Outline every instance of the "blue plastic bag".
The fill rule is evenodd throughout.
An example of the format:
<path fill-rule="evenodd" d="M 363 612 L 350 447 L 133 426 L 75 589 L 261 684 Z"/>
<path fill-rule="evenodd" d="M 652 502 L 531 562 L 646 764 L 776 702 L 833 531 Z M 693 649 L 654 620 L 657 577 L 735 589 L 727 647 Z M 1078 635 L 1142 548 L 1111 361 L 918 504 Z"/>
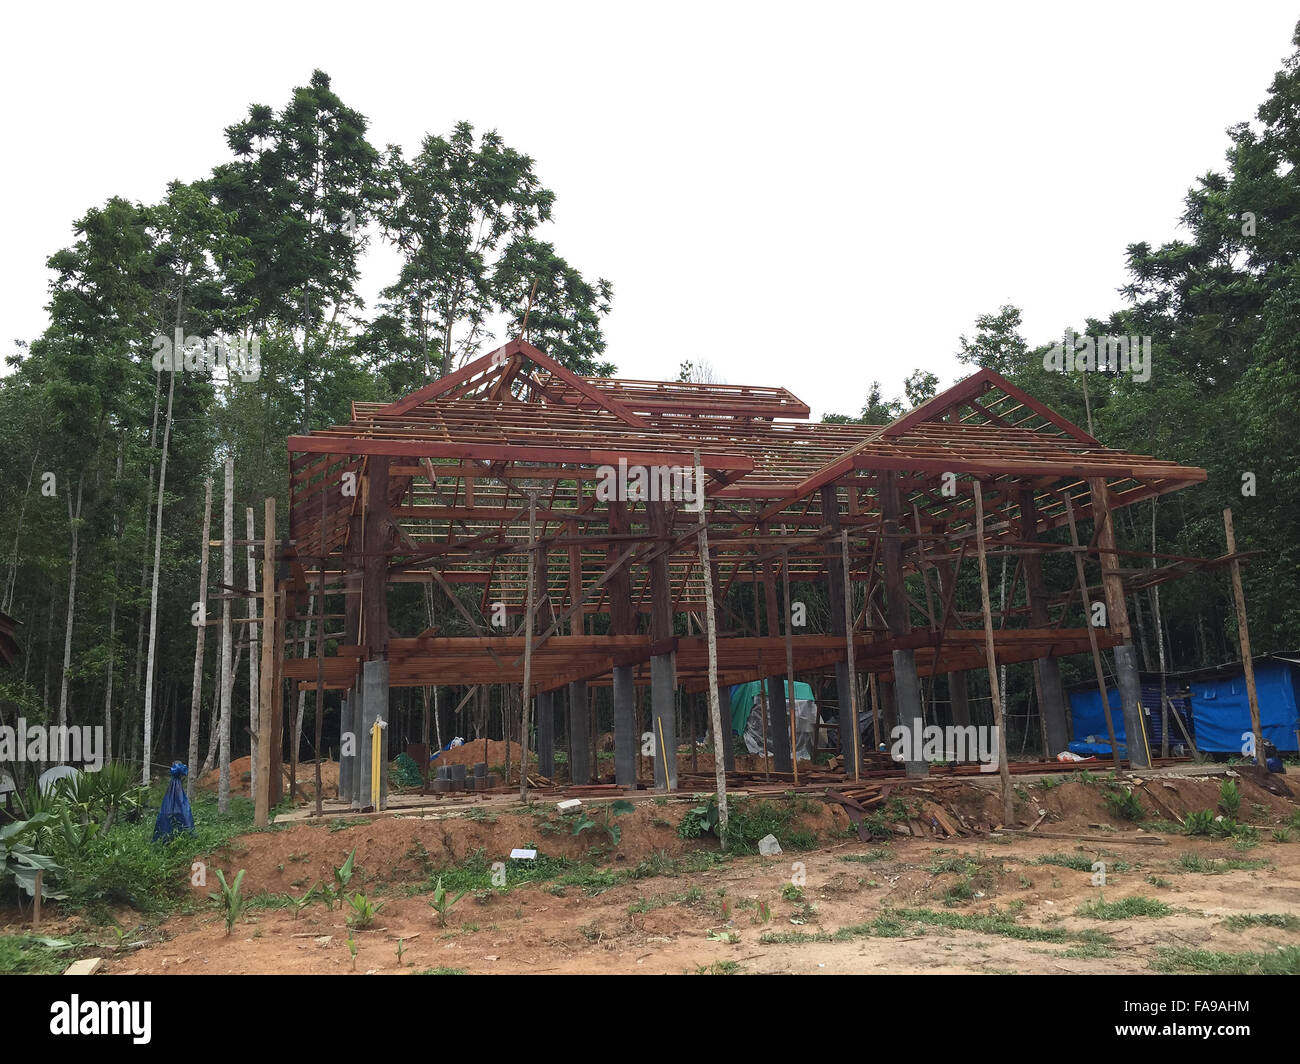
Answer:
<path fill-rule="evenodd" d="M 154 841 L 165 841 L 179 831 L 193 832 L 193 820 L 190 805 L 182 782 L 188 774 L 187 764 L 180 762 L 174 762 L 170 769 L 171 781 L 160 808 L 153 837 Z"/>

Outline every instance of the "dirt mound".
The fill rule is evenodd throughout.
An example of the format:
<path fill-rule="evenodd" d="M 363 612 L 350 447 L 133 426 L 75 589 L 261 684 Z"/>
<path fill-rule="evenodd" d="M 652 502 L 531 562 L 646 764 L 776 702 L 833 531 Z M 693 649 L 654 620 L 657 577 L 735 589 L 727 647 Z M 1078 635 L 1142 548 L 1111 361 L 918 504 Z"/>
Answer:
<path fill-rule="evenodd" d="M 254 797 L 251 790 L 251 758 L 246 756 L 231 761 L 230 782 L 231 793 L 250 798 Z M 311 762 L 297 765 L 298 795 L 298 805 L 314 800 L 315 774 L 315 764 Z M 337 762 L 326 760 L 321 766 L 322 790 L 325 798 L 338 797 L 339 766 Z M 196 785 L 199 789 L 215 793 L 219 791 L 220 769 L 216 768 L 198 779 Z M 285 796 L 289 793 L 289 766 L 286 762 L 283 766 Z"/>
<path fill-rule="evenodd" d="M 506 745 L 504 741 L 492 740 L 473 739 L 462 745 L 443 752 L 430 764 L 434 766 L 453 764 L 465 764 L 470 765 L 480 762 L 486 762 L 490 770 L 506 764 Z M 511 741 L 509 745 L 510 760 L 513 775 L 518 768 L 521 747 L 518 743 Z M 535 754 L 530 754 L 530 760 L 535 764 L 536 759 Z"/>

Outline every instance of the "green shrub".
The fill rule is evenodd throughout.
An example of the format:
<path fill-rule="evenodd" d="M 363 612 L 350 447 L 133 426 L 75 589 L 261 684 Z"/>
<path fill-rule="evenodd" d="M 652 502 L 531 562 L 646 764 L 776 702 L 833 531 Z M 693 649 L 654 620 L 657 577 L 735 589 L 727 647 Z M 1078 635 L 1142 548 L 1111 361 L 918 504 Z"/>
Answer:
<path fill-rule="evenodd" d="M 1136 795 L 1131 791 L 1123 789 L 1111 789 L 1102 795 L 1108 812 L 1114 817 L 1127 821 L 1138 821 L 1143 815 L 1144 811 Z"/>
<path fill-rule="evenodd" d="M 1228 778 L 1221 783 L 1219 791 L 1219 809 L 1226 817 L 1235 818 L 1239 810 L 1241 799 L 1239 787 L 1234 779 Z"/>

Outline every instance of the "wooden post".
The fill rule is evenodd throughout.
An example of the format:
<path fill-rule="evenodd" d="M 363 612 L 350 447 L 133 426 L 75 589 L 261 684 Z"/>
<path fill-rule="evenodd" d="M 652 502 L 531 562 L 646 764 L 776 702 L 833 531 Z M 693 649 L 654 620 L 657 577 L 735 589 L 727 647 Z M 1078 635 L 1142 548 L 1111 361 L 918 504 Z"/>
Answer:
<path fill-rule="evenodd" d="M 789 574 L 789 549 L 785 548 L 782 554 L 782 572 L 784 599 L 786 613 L 784 626 L 785 632 L 786 666 L 786 700 L 790 725 L 790 738 L 794 785 L 799 786 L 797 739 L 795 683 L 794 677 L 792 631 L 792 609 Z"/>
<path fill-rule="evenodd" d="M 222 644 L 220 670 L 220 682 L 222 698 L 222 710 L 219 725 L 219 769 L 218 810 L 223 813 L 229 811 L 231 737 L 233 710 L 233 656 L 232 623 L 230 590 L 233 586 L 233 540 L 234 470 L 233 457 L 225 460 L 224 491 L 223 538 Z M 146 749 L 143 756 L 147 760 L 150 752 Z"/>
<path fill-rule="evenodd" d="M 770 782 L 771 763 L 768 742 L 767 715 L 768 717 L 767 682 L 766 677 L 761 677 L 759 683 L 761 723 L 764 754 L 764 780 Z"/>
<path fill-rule="evenodd" d="M 314 779 L 315 799 L 315 815 L 319 817 L 323 814 L 322 774 L 323 748 L 324 645 L 323 640 L 325 621 L 325 601 L 324 588 L 327 552 L 325 538 L 326 512 L 327 508 L 324 484 L 322 480 L 320 520 L 320 552 L 318 570 L 318 583 L 316 603 L 316 646 L 315 651 L 318 662 L 316 694 L 314 714 L 314 741 L 315 763 Z M 296 737 L 296 726 L 293 730 Z"/>
<path fill-rule="evenodd" d="M 1264 765 L 1263 741 L 1261 718 L 1256 687 L 1243 588 L 1238 560 L 1234 557 L 1230 562 L 1230 570 L 1235 602 L 1241 651 L 1246 682 L 1255 748 L 1255 760 L 1258 765 Z M 1224 521 L 1228 555 L 1235 556 L 1237 552 L 1231 508 L 1224 508 Z"/>
<path fill-rule="evenodd" d="M 1112 651 L 1126 729 L 1126 736 L 1130 765 L 1139 767 L 1151 764 L 1145 722 L 1145 711 L 1141 701 L 1141 687 L 1121 571 L 1116 550 L 1115 524 L 1111 504 L 1111 494 L 1104 477 L 1090 477 L 1089 481 L 1093 510 L 1097 548 L 1101 570 L 1108 629 L 1118 635 L 1121 641 Z"/>
<path fill-rule="evenodd" d="M 1079 584 L 1085 624 L 1088 632 L 1096 679 L 1098 686 L 1103 714 L 1117 772 L 1121 771 L 1121 760 L 1111 715 L 1101 658 L 1091 617 L 1091 608 L 1083 565 L 1082 553 L 1078 550 L 1079 542 L 1070 494 L 1065 490 L 1064 495 L 1067 518 L 1070 529 L 1077 580 Z"/>
<path fill-rule="evenodd" d="M 187 797 L 192 800 L 196 778 L 199 773 L 199 748 L 200 714 L 206 626 L 211 511 L 212 503 L 212 479 L 207 477 L 205 484 L 204 518 L 201 545 L 201 558 L 198 609 L 199 624 L 197 628 L 195 660 L 193 673 L 188 754 Z"/>
<path fill-rule="evenodd" d="M 32 930 L 35 934 L 40 931 L 41 907 L 43 888 L 43 869 L 37 869 L 35 876 L 33 900 Z"/>
<path fill-rule="evenodd" d="M 1009 827 L 1013 823 L 1014 813 L 1008 761 L 1003 709 L 999 684 L 988 583 L 988 573 L 984 529 L 984 515 L 982 497 L 982 484 L 978 479 L 973 481 L 975 497 L 978 559 L 980 572 L 980 587 L 985 637 L 986 657 L 995 722 L 998 729 L 998 749 L 1004 824 Z"/>
<path fill-rule="evenodd" d="M 263 599 L 263 637 L 261 647 L 262 660 L 260 701 L 265 710 L 261 715 L 257 748 L 259 786 L 255 789 L 255 827 L 265 827 L 268 823 L 272 789 L 271 748 L 273 742 L 271 705 L 273 700 L 275 641 L 273 637 L 273 628 L 276 611 L 274 550 L 275 544 L 275 497 L 271 496 L 265 499 L 265 514 L 262 587 Z M 250 643 L 250 656 L 254 653 Z"/>
<path fill-rule="evenodd" d="M 246 562 L 246 583 L 248 594 L 248 614 L 250 733 L 252 744 L 250 763 L 251 773 L 251 785 L 255 794 L 259 785 L 261 761 L 256 748 L 261 739 L 260 710 L 260 688 L 258 674 L 258 621 L 254 510 L 250 507 L 246 507 L 247 544 L 245 548 Z"/>
<path fill-rule="evenodd" d="M 850 699 L 854 780 L 861 780 L 861 740 L 860 736 L 854 639 L 855 626 L 852 614 L 852 601 L 847 529 L 840 532 L 843 573 L 843 602 Z"/>
<path fill-rule="evenodd" d="M 282 735 L 284 719 L 284 693 L 283 652 L 287 621 L 287 592 L 282 589 L 275 593 L 275 608 L 272 629 L 274 633 L 272 656 L 273 673 L 270 711 L 271 717 L 270 727 L 272 736 Z M 282 791 L 279 785 L 282 762 L 279 746 L 273 741 L 270 753 L 270 782 L 272 802 L 277 801 Z M 264 618 L 263 631 L 267 631 L 268 623 Z M 292 734 L 298 735 L 295 729 Z"/>
<path fill-rule="evenodd" d="M 709 554 L 705 508 L 702 499 L 699 514 L 699 531 L 698 535 L 701 571 L 705 576 L 706 624 L 708 648 L 709 696 L 710 718 L 714 736 L 714 762 L 719 814 L 719 834 L 723 851 L 728 848 L 728 812 L 724 761 L 721 748 L 722 726 L 720 703 L 717 686 L 718 678 L 717 630 L 714 608 L 713 582 L 709 577 L 711 570 Z M 700 468 L 700 456 L 697 450 L 694 457 L 696 467 Z"/>
<path fill-rule="evenodd" d="M 527 557 L 527 574 L 525 624 L 525 645 L 522 693 L 520 775 L 520 802 L 527 802 L 527 769 L 529 742 L 531 666 L 534 623 L 533 619 L 535 598 L 536 510 L 537 492 L 529 491 L 529 543 Z"/>

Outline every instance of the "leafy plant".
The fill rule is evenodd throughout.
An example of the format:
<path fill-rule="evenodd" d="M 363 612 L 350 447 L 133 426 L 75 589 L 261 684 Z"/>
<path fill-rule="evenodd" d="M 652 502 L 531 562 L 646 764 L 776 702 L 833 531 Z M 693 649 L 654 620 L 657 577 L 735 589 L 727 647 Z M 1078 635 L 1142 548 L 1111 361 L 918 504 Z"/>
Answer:
<path fill-rule="evenodd" d="M 348 925 L 362 931 L 371 927 L 377 914 L 383 908 L 384 902 L 372 902 L 359 892 L 355 892 L 347 895 L 346 899 L 352 910 L 347 917 Z"/>
<path fill-rule="evenodd" d="M 1235 780 L 1228 777 L 1220 784 L 1219 793 L 1219 809 L 1225 816 L 1235 818 L 1240 808 L 1241 798 L 1240 790 Z"/>
<path fill-rule="evenodd" d="M 1189 835 L 1199 835 L 1206 836 L 1210 834 L 1214 824 L 1214 813 L 1210 810 L 1190 811 L 1186 816 L 1184 822 L 1184 832 Z"/>
<path fill-rule="evenodd" d="M 233 884 L 228 884 L 223 871 L 218 869 L 216 873 L 220 886 L 220 892 L 210 892 L 209 896 L 213 901 L 221 901 L 226 928 L 226 935 L 229 936 L 245 902 L 242 892 L 242 882 L 246 871 L 242 868 L 235 877 Z"/>
<path fill-rule="evenodd" d="M 1103 794 L 1103 801 L 1109 813 L 1116 818 L 1128 821 L 1138 821 L 1143 815 L 1143 809 L 1137 797 L 1132 791 L 1121 789 L 1112 789 Z"/>
<path fill-rule="evenodd" d="M 704 804 L 692 807 L 683 817 L 678 826 L 678 836 L 685 839 L 698 838 L 706 834 L 716 835 L 719 819 L 717 794 L 713 794 Z"/>
<path fill-rule="evenodd" d="M 49 817 L 48 812 L 39 812 L 26 820 L 13 822 L 0 828 L 0 886 L 11 878 L 30 896 L 34 896 L 36 888 L 36 877 L 38 870 L 58 875 L 63 869 L 53 858 L 39 852 L 29 840 L 36 840 Z M 67 895 L 52 893 L 42 876 L 41 894 L 45 898 L 61 898 Z"/>
<path fill-rule="evenodd" d="M 348 948 L 351 956 L 352 964 L 352 970 L 355 971 L 358 951 L 357 943 L 351 931 L 349 931 L 347 942 Z"/>
<path fill-rule="evenodd" d="M 624 800 L 619 800 L 605 806 L 602 820 L 598 822 L 590 818 L 584 813 L 575 824 L 571 834 L 576 836 L 591 828 L 599 826 L 606 832 L 612 845 L 617 846 L 621 840 L 621 827 L 612 821 L 612 817 L 626 814 L 634 811 L 634 806 L 631 802 Z"/>
<path fill-rule="evenodd" d="M 456 905 L 465 895 L 468 891 L 462 890 L 453 898 L 449 899 L 448 892 L 444 889 L 441 876 L 439 876 L 429 904 L 438 915 L 440 926 L 446 927 L 448 917 Z"/>

